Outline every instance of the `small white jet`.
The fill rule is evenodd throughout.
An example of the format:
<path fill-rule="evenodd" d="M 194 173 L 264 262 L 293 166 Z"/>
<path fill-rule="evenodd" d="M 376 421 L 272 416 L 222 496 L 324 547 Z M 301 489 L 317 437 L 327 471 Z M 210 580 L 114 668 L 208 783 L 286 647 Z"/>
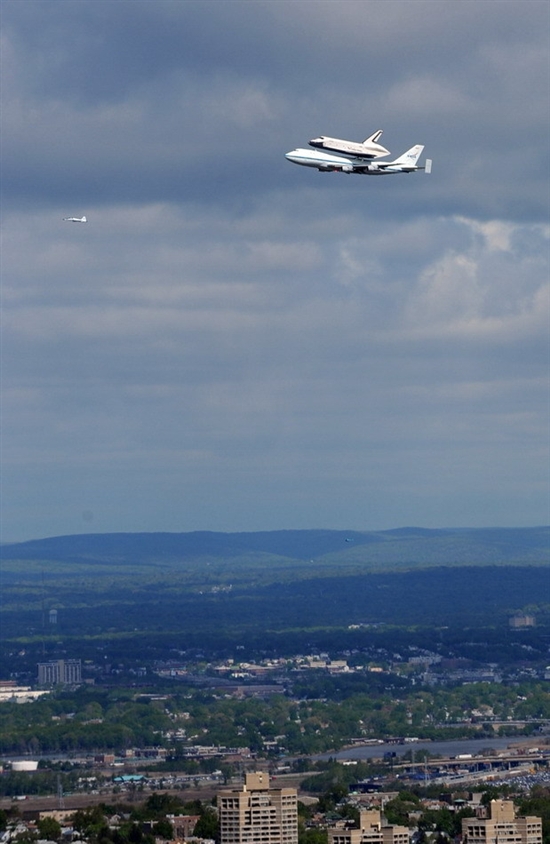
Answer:
<path fill-rule="evenodd" d="M 84 216 L 80 218 L 76 217 L 67 217 L 63 218 L 64 221 L 68 221 L 78 223 L 84 223 L 88 222 L 86 216 Z"/>
<path fill-rule="evenodd" d="M 385 156 L 391 153 L 378 142 L 383 133 L 383 130 L 378 130 L 360 143 L 323 136 L 310 140 L 309 145 L 313 147 L 352 156 L 368 159 L 372 159 Z"/>
<path fill-rule="evenodd" d="M 416 164 L 424 148 L 424 145 L 416 145 L 395 160 L 387 162 L 374 162 L 355 157 L 351 158 L 333 155 L 326 153 L 304 149 L 295 149 L 285 155 L 288 161 L 304 166 L 313 167 L 322 172 L 340 172 L 367 175 L 382 175 L 396 173 L 408 173 L 423 169 L 427 174 L 431 173 L 432 159 L 426 159 L 424 167 Z"/>

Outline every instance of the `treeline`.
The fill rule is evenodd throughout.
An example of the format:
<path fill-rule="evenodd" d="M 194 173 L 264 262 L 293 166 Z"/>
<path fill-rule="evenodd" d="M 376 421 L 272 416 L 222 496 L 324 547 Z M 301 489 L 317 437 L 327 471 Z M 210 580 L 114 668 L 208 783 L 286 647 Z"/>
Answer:
<path fill-rule="evenodd" d="M 102 804 L 86 809 L 77 810 L 72 819 L 72 826 L 81 838 L 92 844 L 153 844 L 159 837 L 170 841 L 174 836 L 174 830 L 167 816 L 185 814 L 197 817 L 193 831 L 193 835 L 219 842 L 219 823 L 215 806 L 196 800 L 188 802 L 167 793 L 155 793 L 140 805 L 118 803 L 114 805 Z M 384 816 L 389 824 L 407 826 L 416 829 L 415 840 L 420 844 L 447 844 L 461 835 L 462 818 L 475 816 L 475 812 L 469 806 L 455 811 L 445 806 L 426 808 L 423 801 L 427 798 L 439 799 L 439 788 L 434 786 L 426 788 L 417 787 L 402 789 L 396 782 L 395 796 L 384 804 Z M 359 810 L 349 798 L 350 773 L 344 770 L 344 766 L 329 761 L 315 779 L 318 797 L 317 804 L 307 805 L 299 801 L 298 812 L 299 844 L 327 844 L 327 828 L 311 825 L 315 813 L 330 814 L 333 822 L 339 820 L 351 828 L 359 826 Z M 517 815 L 522 816 L 534 815 L 543 819 L 543 844 L 550 843 L 550 788 L 541 785 L 533 786 L 528 793 L 514 794 L 509 786 L 489 786 L 482 789 L 482 802 L 485 806 L 494 798 L 514 799 Z M 53 818 L 49 817 L 38 821 L 36 838 L 17 839 L 29 844 L 38 837 L 56 842 L 62 839 L 61 825 Z M 0 831 L 6 828 L 8 817 L 6 812 L 0 812 Z M 116 824 L 110 821 L 116 815 Z M 358 768 L 355 773 L 364 773 Z"/>
<path fill-rule="evenodd" d="M 72 821 L 73 828 L 81 839 L 91 844 L 154 844 L 159 838 L 169 840 L 173 838 L 174 829 L 166 816 L 170 814 L 191 814 L 198 818 L 193 831 L 196 836 L 219 841 L 219 835 L 217 814 L 213 807 L 198 800 L 185 803 L 179 798 L 166 794 L 154 794 L 139 806 L 119 804 L 112 806 L 102 804 L 86 809 L 77 810 L 74 814 Z M 38 820 L 36 838 L 57 842 L 62 839 L 62 828 L 58 821 L 51 817 Z M 115 825 L 109 822 L 115 814 L 122 819 Z M 27 843 L 27 839 L 18 837 L 18 841 Z M 28 844 L 34 839 L 30 838 Z"/>
<path fill-rule="evenodd" d="M 148 632 L 141 629 L 126 633 L 102 633 L 97 635 L 65 636 L 60 646 L 61 630 L 19 640 L 10 640 L 5 634 L 0 646 L 0 677 L 26 677 L 28 682 L 36 682 L 37 662 L 62 658 L 78 658 L 83 661 L 85 674 L 92 670 L 85 665 L 94 666 L 104 683 L 110 669 L 117 672 L 149 666 L 172 659 L 193 663 L 205 663 L 230 658 L 239 661 L 252 661 L 265 657 L 290 657 L 300 654 L 325 652 L 332 658 L 339 658 L 345 653 L 350 666 L 361 665 L 370 659 L 389 668 L 395 654 L 405 660 L 414 653 L 414 648 L 437 653 L 443 659 L 466 660 L 469 667 L 491 663 L 504 671 L 525 666 L 543 667 L 547 664 L 550 627 L 542 625 L 517 631 L 505 626 L 486 626 L 465 628 L 461 625 L 423 626 L 373 625 L 352 629 L 347 625 L 338 627 L 318 626 L 313 629 L 274 630 L 270 629 L 242 631 L 239 627 L 216 627 L 213 623 L 207 631 L 192 630 L 185 634 L 156 630 Z M 372 677 L 362 682 L 388 682 L 384 676 L 375 681 Z"/>
<path fill-rule="evenodd" d="M 169 728 L 171 721 L 164 710 L 153 704 L 136 702 L 129 694 L 121 691 L 114 693 L 100 692 L 84 687 L 75 692 L 68 693 L 60 692 L 28 704 L 3 703 L 1 707 L 2 717 L 0 724 L 0 753 L 10 753 L 19 755 L 78 751 L 91 752 L 95 750 L 120 750 L 131 747 L 152 745 L 161 743 L 161 732 Z"/>
<path fill-rule="evenodd" d="M 37 636 L 44 633 L 44 607 L 58 609 L 58 632 L 72 636 L 95 635 L 137 630 L 206 633 L 213 629 L 254 630 L 315 629 L 321 617 L 326 627 L 346 626 L 368 622 L 407 625 L 459 625 L 463 626 L 505 624 L 512 613 L 525 607 L 536 607 L 541 622 L 549 617 L 549 602 L 541 603 L 541 589 L 547 574 L 547 567 L 443 567 L 397 572 L 341 575 L 337 577 L 308 575 L 304 580 L 296 570 L 286 581 L 265 586 L 252 580 L 225 591 L 219 591 L 220 580 L 193 591 L 169 577 L 152 580 L 150 574 L 137 573 L 133 576 L 114 571 L 111 577 L 84 582 L 70 578 L 25 588 L 22 584 L 7 585 L 4 590 L 2 619 L 3 635 L 8 638 L 26 635 L 32 630 Z"/>
<path fill-rule="evenodd" d="M 62 774 L 53 770 L 40 770 L 33 772 L 4 771 L 0 779 L 0 797 L 13 797 L 19 795 L 50 795 L 57 793 L 58 783 L 62 784 L 64 794 L 76 789 L 82 771 L 63 772 Z"/>
<path fill-rule="evenodd" d="M 474 816 L 475 812 L 469 807 L 459 810 L 451 809 L 444 806 L 436 809 L 426 809 L 422 801 L 428 799 L 439 801 L 441 797 L 441 784 L 403 786 L 396 780 L 393 784 L 393 790 L 398 793 L 384 804 L 384 814 L 389 824 L 417 827 L 418 832 L 415 838 L 418 844 L 425 844 L 429 841 L 438 844 L 447 844 L 461 834 L 461 822 L 463 818 Z M 340 817 L 358 825 L 360 811 L 349 802 L 350 790 L 354 782 L 372 777 L 373 769 L 367 762 L 360 763 L 352 769 L 333 760 L 318 762 L 316 775 L 302 781 L 301 788 L 317 796 L 318 804 L 314 808 Z M 492 785 L 480 784 L 481 803 L 486 806 L 494 799 L 513 799 L 518 816 L 534 816 L 542 818 L 543 844 L 550 844 L 550 786 L 541 784 L 534 785 L 527 791 L 508 784 Z M 319 840 L 300 844 L 323 844 Z"/>
<path fill-rule="evenodd" d="M 157 837 L 169 840 L 173 837 L 173 827 L 165 816 L 169 814 L 191 814 L 199 817 L 192 833 L 197 836 L 219 840 L 217 813 L 213 807 L 198 800 L 186 803 L 178 798 L 167 794 L 154 794 L 140 807 L 126 806 L 126 817 L 120 825 L 114 829 L 108 824 L 109 808 L 102 805 L 89 810 L 80 810 L 75 813 L 73 826 L 89 844 L 109 843 L 116 844 L 154 844 Z M 121 807 L 116 806 L 117 815 L 121 812 Z"/>
<path fill-rule="evenodd" d="M 354 694 L 329 700 L 316 698 L 296 700 L 278 696 L 267 701 L 255 700 L 211 700 L 208 705 L 186 702 L 189 713 L 188 731 L 203 735 L 202 742 L 215 745 L 246 746 L 257 752 L 265 752 L 270 742 L 275 742 L 276 751 L 294 754 L 316 754 L 340 748 L 356 737 L 377 738 L 411 735 L 428 739 L 495 736 L 491 723 L 483 725 L 479 716 L 480 708 L 487 707 L 499 718 L 516 717 L 550 719 L 550 696 L 543 683 L 532 683 L 511 687 L 481 683 L 462 686 L 451 689 L 436 689 L 375 694 Z M 536 730 L 539 724 L 535 720 L 529 729 Z M 341 678 L 333 678 L 336 686 Z"/>
<path fill-rule="evenodd" d="M 410 735 L 433 740 L 495 734 L 491 723 L 483 724 L 479 713 L 484 709 L 500 719 L 531 719 L 530 731 L 536 730 L 540 721 L 550 719 L 550 696 L 544 684 L 539 682 L 509 685 L 478 683 L 453 688 L 373 690 L 357 694 L 350 686 L 343 695 L 337 684 L 347 684 L 347 677 L 331 678 L 333 699 L 317 699 L 319 689 L 314 675 L 309 691 L 304 687 L 298 699 L 276 694 L 264 701 L 256 698 L 230 699 L 199 690 L 170 695 L 162 701 L 137 698 L 129 691 L 83 687 L 75 692 L 60 692 L 29 704 L 3 703 L 0 727 L 0 753 L 5 754 L 33 754 L 76 751 L 116 750 L 149 745 L 164 745 L 178 759 L 187 743 L 231 747 L 245 747 L 266 756 L 284 753 L 309 755 L 338 749 L 355 737 L 376 738 Z M 176 729 L 185 731 L 185 740 L 175 741 L 165 737 Z M 320 681 L 324 692 L 329 689 L 325 681 Z"/>

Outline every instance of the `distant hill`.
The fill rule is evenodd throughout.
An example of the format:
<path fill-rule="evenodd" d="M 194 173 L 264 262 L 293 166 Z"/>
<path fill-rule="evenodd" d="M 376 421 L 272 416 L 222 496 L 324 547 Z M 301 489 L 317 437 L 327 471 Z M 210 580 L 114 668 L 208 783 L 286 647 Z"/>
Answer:
<path fill-rule="evenodd" d="M 243 533 L 196 532 L 180 533 L 130 533 L 84 534 L 54 537 L 4 545 L 0 549 L 3 562 L 21 560 L 44 560 L 75 563 L 160 564 L 174 566 L 181 562 L 212 560 L 243 561 L 248 567 L 264 563 L 268 557 L 301 563 L 360 569 L 419 566 L 519 564 L 544 565 L 550 561 L 550 527 L 457 529 L 427 529 L 406 527 L 384 531 L 289 530 Z"/>
<path fill-rule="evenodd" d="M 2 546 L 2 587 L 0 601 L 4 636 L 33 635 L 43 629 L 45 609 L 59 609 L 59 627 L 78 635 L 126 631 L 185 631 L 185 636 L 225 635 L 223 631 L 312 628 L 365 623 L 420 624 L 506 624 L 510 614 L 534 606 L 541 621 L 549 615 L 548 572 L 550 533 L 549 527 L 518 529 L 468 529 L 428 530 L 415 528 L 370 532 L 317 530 L 240 533 L 193 532 L 189 533 L 94 534 L 54 537 Z"/>

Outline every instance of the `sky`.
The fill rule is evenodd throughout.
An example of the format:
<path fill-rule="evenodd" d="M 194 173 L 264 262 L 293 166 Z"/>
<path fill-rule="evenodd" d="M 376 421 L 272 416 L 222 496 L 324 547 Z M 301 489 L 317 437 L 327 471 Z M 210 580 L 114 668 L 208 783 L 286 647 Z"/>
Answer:
<path fill-rule="evenodd" d="M 549 523 L 549 298 L 550 4 L 542 0 L 7 0 L 2 0 L 2 259 L 2 517 L 2 541 L 91 532 L 310 529 L 378 530 L 412 525 L 426 527 L 530 526 Z M 433 172 L 373 177 L 320 172 L 288 162 L 283 155 L 322 133 L 359 142 L 379 128 L 393 157 L 419 142 L 433 161 Z M 88 217 L 85 226 L 62 221 L 72 215 Z"/>

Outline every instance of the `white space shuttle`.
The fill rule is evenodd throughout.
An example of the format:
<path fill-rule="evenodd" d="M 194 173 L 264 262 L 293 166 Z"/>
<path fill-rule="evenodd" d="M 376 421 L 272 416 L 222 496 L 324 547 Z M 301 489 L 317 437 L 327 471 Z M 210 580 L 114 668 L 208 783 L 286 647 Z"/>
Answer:
<path fill-rule="evenodd" d="M 80 218 L 76 217 L 67 217 L 63 218 L 64 221 L 68 221 L 78 223 L 84 223 L 88 222 L 86 216 L 84 216 Z"/>
<path fill-rule="evenodd" d="M 389 151 L 378 142 L 383 133 L 383 130 L 378 130 L 362 142 L 355 142 L 323 136 L 310 140 L 309 145 L 316 148 L 351 156 L 368 159 L 372 159 L 389 155 Z"/>

